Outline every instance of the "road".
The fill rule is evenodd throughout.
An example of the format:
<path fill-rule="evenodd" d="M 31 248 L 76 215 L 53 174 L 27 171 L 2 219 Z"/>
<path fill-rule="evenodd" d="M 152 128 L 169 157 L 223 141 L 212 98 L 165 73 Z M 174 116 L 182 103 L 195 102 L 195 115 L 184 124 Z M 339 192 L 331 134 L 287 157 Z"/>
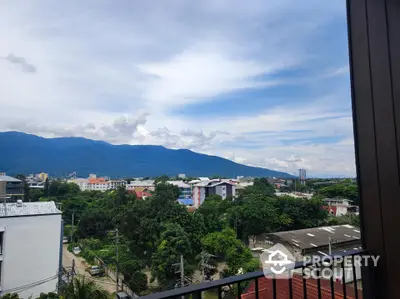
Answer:
<path fill-rule="evenodd" d="M 85 270 L 88 265 L 83 258 L 75 256 L 74 254 L 68 251 L 66 244 L 63 244 L 63 267 L 70 269 L 72 266 L 72 261 L 75 260 L 75 270 L 78 275 L 83 275 L 87 278 L 93 280 L 99 286 L 103 289 L 108 291 L 108 292 L 112 293 L 116 291 L 116 283 L 107 276 L 101 277 L 93 277 L 87 272 Z"/>

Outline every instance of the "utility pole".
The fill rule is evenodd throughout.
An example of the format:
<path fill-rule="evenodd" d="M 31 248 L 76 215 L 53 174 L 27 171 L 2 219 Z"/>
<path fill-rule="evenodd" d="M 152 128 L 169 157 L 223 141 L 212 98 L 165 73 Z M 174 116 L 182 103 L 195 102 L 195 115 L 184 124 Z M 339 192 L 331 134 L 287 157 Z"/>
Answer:
<path fill-rule="evenodd" d="M 119 288 L 119 249 L 118 251 L 119 243 L 119 231 L 117 227 L 116 232 L 116 239 L 115 237 L 116 243 L 116 291 L 118 294 Z"/>
<path fill-rule="evenodd" d="M 180 274 L 180 280 L 175 286 L 176 288 L 178 284 L 180 287 L 184 287 L 185 285 L 184 268 L 184 264 L 183 255 L 181 255 L 180 258 L 180 263 L 176 263 L 171 266 L 179 266 L 179 271 L 175 272 Z M 184 296 L 182 296 L 181 299 L 184 299 Z"/>
<path fill-rule="evenodd" d="M 184 278 L 184 264 L 183 255 L 181 255 L 180 258 L 180 267 L 181 283 L 181 287 L 184 287 L 185 283 Z M 184 299 L 184 297 L 181 298 Z"/>
<path fill-rule="evenodd" d="M 72 283 L 74 281 L 75 269 L 75 259 L 73 259 L 72 262 L 71 278 Z"/>
<path fill-rule="evenodd" d="M 211 269 L 215 269 L 215 267 L 209 264 L 209 259 L 215 257 L 215 256 L 205 251 L 202 251 L 200 254 L 200 263 L 199 265 L 202 271 L 202 277 L 201 282 L 204 282 L 205 280 L 205 269 L 209 270 Z M 201 293 L 201 298 L 204 299 L 204 292 Z"/>

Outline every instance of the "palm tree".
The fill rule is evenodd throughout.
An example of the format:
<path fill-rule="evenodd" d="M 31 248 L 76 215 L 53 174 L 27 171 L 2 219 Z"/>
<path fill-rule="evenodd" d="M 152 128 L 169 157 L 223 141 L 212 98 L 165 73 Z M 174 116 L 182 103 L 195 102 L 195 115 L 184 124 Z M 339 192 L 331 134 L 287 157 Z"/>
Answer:
<path fill-rule="evenodd" d="M 88 280 L 83 277 L 81 278 L 76 278 L 71 282 L 64 287 L 62 291 L 62 297 L 66 299 L 106 299 L 110 298 L 110 294 L 106 291 L 100 288 L 96 285 L 94 281 Z"/>

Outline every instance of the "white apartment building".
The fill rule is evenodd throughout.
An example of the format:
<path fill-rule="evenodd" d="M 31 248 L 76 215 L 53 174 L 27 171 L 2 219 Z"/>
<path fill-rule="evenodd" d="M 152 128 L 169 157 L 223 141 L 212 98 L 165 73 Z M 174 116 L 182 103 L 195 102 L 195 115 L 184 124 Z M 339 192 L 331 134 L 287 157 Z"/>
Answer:
<path fill-rule="evenodd" d="M 98 178 L 94 175 L 93 174 L 87 179 L 83 178 L 79 178 L 68 180 L 68 183 L 74 183 L 78 185 L 81 191 L 100 191 L 104 192 L 108 190 L 116 190 L 118 187 L 127 185 L 127 182 L 124 180 L 118 179 L 120 180 L 110 180 L 107 178 Z"/>
<path fill-rule="evenodd" d="M 62 226 L 61 211 L 58 210 L 53 202 L 29 202 L 25 203 L 19 201 L 16 203 L 0 203 L 0 296 L 9 293 L 18 292 L 21 298 L 36 298 L 42 293 L 54 292 L 57 288 L 59 268 L 61 270 L 62 242 Z"/>

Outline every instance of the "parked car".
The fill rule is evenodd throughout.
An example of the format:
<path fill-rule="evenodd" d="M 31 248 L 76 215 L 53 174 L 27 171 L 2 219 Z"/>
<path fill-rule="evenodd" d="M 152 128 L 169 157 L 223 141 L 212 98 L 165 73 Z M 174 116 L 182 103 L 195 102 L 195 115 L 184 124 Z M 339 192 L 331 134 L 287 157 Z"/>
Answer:
<path fill-rule="evenodd" d="M 117 293 L 116 294 L 116 299 L 131 299 L 133 298 L 124 292 L 119 292 Z"/>
<path fill-rule="evenodd" d="M 89 272 L 91 276 L 103 276 L 105 272 L 104 269 L 103 269 L 98 266 L 91 266 L 88 268 L 88 272 Z"/>
<path fill-rule="evenodd" d="M 73 249 L 73 253 L 76 255 L 78 255 L 81 251 L 82 250 L 78 247 L 74 247 Z"/>
<path fill-rule="evenodd" d="M 63 244 L 68 243 L 68 237 L 64 236 L 63 239 L 63 243 L 65 243 Z"/>

